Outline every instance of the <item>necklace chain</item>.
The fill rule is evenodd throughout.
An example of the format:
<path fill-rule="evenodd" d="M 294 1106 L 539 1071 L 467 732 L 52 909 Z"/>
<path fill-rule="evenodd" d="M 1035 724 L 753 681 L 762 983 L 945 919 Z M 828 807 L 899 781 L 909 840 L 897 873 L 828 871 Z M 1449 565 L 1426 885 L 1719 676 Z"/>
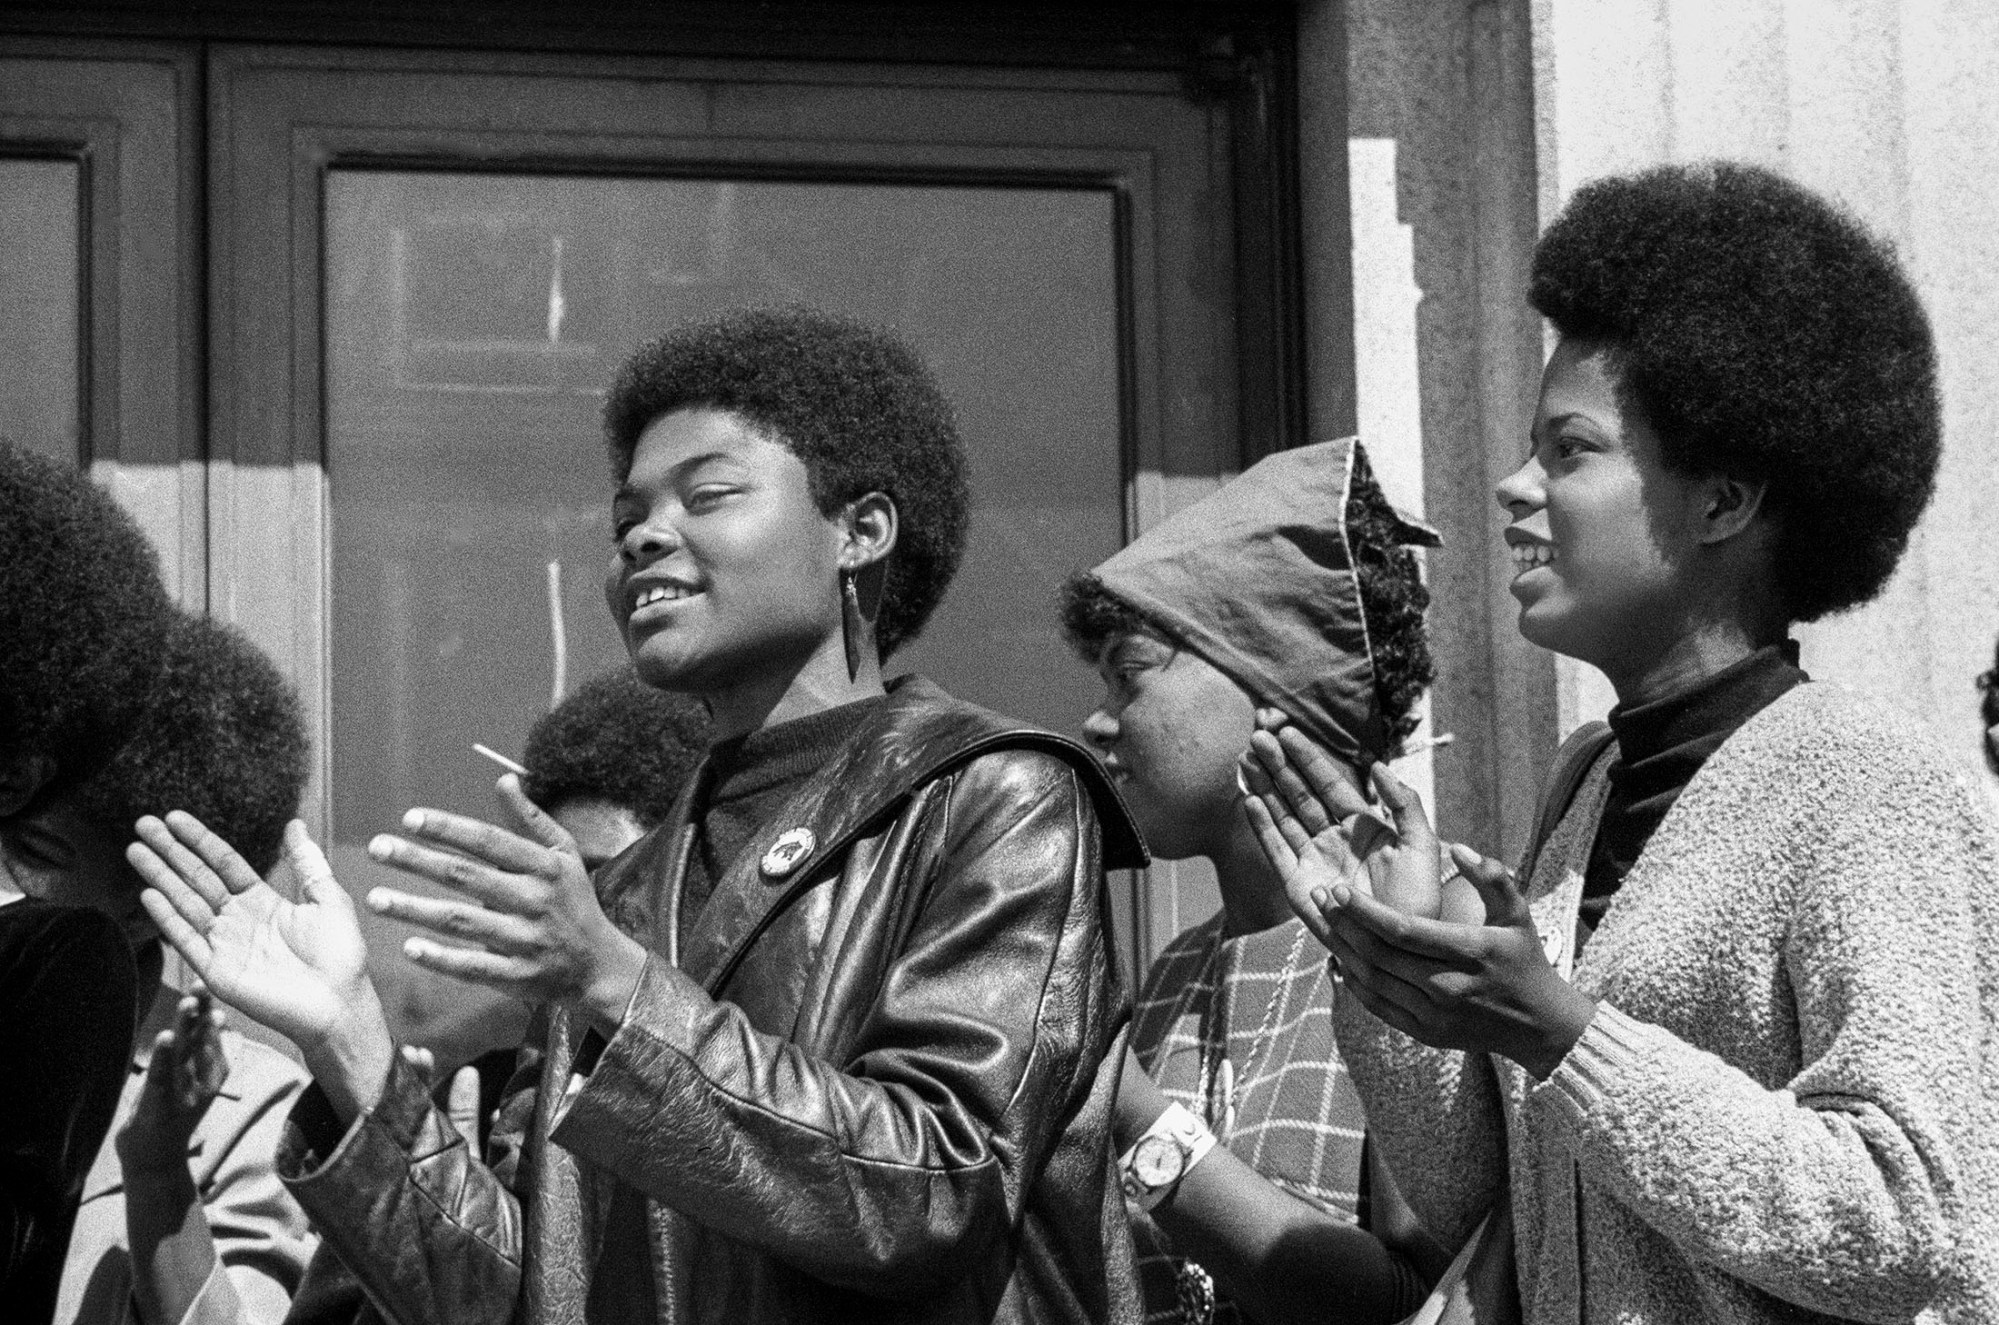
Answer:
<path fill-rule="evenodd" d="M 1218 1076 L 1223 1094 L 1219 1134 L 1225 1138 L 1234 1131 L 1236 1082 L 1249 1076 L 1268 1043 L 1274 1040 L 1275 1020 L 1309 933 L 1301 923 L 1289 952 L 1275 980 L 1259 1025 L 1245 1056 L 1241 1073 L 1237 1073 L 1228 1054 L 1229 1022 L 1233 1018 L 1224 1018 L 1212 1043 L 1204 1036 L 1198 1084 L 1210 1127 L 1216 1126 L 1215 1094 Z M 1224 936 L 1218 931 L 1209 962 L 1209 975 L 1215 1000 L 1211 1007 L 1227 1009 L 1223 994 L 1223 964 Z"/>

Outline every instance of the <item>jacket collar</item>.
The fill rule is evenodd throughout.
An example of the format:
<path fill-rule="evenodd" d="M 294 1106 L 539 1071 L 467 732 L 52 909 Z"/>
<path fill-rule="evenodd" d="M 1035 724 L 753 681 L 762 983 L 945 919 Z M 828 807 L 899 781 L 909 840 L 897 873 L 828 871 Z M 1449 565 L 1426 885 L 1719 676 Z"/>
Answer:
<path fill-rule="evenodd" d="M 761 827 L 718 881 L 697 923 L 685 934 L 677 933 L 678 899 L 693 838 L 693 818 L 711 770 L 705 759 L 691 778 L 655 851 L 634 851 L 632 865 L 652 873 L 663 866 L 668 885 L 658 894 L 655 933 L 683 971 L 712 992 L 720 988 L 768 921 L 808 887 L 827 863 L 888 818 L 918 788 L 979 755 L 1001 748 L 1034 748 L 1061 758 L 1077 772 L 1092 801 L 1101 828 L 1105 869 L 1144 867 L 1148 856 L 1128 811 L 1090 752 L 1072 740 L 1016 722 L 954 698 L 923 678 L 911 676 L 892 681 L 889 695 L 829 763 L 807 778 L 781 811 Z M 766 877 L 761 865 L 773 846 L 789 834 L 795 843 L 809 834 L 809 847 L 776 877 Z"/>

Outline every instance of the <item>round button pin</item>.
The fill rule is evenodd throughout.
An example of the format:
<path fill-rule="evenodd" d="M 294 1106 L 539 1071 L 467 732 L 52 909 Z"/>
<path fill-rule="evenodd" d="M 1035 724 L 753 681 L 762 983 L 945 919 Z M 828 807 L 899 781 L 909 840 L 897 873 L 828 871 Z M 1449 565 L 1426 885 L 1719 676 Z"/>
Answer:
<path fill-rule="evenodd" d="M 816 836 L 809 828 L 796 827 L 780 835 L 763 856 L 760 865 L 761 872 L 768 878 L 777 879 L 787 876 L 810 854 L 816 845 Z"/>

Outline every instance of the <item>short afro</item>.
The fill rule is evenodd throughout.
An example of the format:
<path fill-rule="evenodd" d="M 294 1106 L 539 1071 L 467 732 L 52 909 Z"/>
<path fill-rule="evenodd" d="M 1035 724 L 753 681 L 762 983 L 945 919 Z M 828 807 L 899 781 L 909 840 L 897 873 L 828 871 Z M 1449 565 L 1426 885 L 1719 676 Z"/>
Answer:
<path fill-rule="evenodd" d="M 1933 338 L 1918 296 L 1890 249 L 1827 200 L 1768 170 L 1738 163 L 1664 168 L 1598 181 L 1581 189 L 1541 239 L 1533 263 L 1531 302 L 1563 336 L 1603 344 L 1611 353 L 1623 388 L 1660 437 L 1664 464 L 1684 474 L 1722 473 L 1767 484 L 1766 503 L 1778 523 L 1772 574 L 1790 620 L 1807 621 L 1868 601 L 1885 587 L 1932 492 L 1939 459 L 1941 424 Z"/>
<path fill-rule="evenodd" d="M 681 328 L 639 349 L 622 367 L 604 407 L 613 474 L 623 481 L 642 431 L 662 415 L 685 408 L 726 409 L 792 450 L 807 468 L 812 497 L 826 516 L 870 492 L 883 492 L 896 504 L 899 540 L 889 562 L 876 632 L 884 659 L 918 635 L 956 573 L 967 535 L 969 499 L 965 460 L 951 408 L 916 352 L 886 330 L 810 308 L 745 309 Z"/>
<path fill-rule="evenodd" d="M 109 493 L 73 469 L 0 440 L 0 754 L 49 759 L 53 774 L 43 792 L 52 793 L 71 787 L 107 762 L 137 720 L 159 670 L 161 649 L 174 611 L 162 586 L 156 554 L 144 534 Z"/>
<path fill-rule="evenodd" d="M 88 819 L 127 837 L 136 818 L 184 809 L 230 843 L 259 874 L 268 872 L 280 856 L 284 826 L 296 814 L 309 772 L 309 744 L 297 695 L 272 662 L 234 628 L 209 619 L 180 615 L 168 636 L 162 674 L 135 732 L 108 765 L 79 789 L 79 808 Z"/>
<path fill-rule="evenodd" d="M 1416 555 L 1402 541 L 1401 524 L 1372 473 L 1364 451 L 1356 449 L 1344 518 L 1347 539 L 1354 566 L 1371 658 L 1375 698 L 1393 745 L 1403 741 L 1420 723 L 1415 707 L 1434 677 L 1434 664 L 1423 621 L 1430 599 Z M 1109 591 L 1095 576 L 1087 572 L 1071 575 L 1062 588 L 1061 616 L 1065 638 L 1081 660 L 1094 666 L 1115 637 L 1147 629 L 1181 647 L 1187 646 L 1169 627 L 1150 618 Z"/>
<path fill-rule="evenodd" d="M 704 704 L 688 697 L 664 692 L 645 684 L 632 669 L 621 669 L 590 680 L 535 723 L 526 742 L 524 792 L 538 805 L 552 813 L 568 798 L 591 797 L 628 809 L 645 828 L 655 827 L 666 819 L 682 786 L 706 746 L 710 724 Z"/>

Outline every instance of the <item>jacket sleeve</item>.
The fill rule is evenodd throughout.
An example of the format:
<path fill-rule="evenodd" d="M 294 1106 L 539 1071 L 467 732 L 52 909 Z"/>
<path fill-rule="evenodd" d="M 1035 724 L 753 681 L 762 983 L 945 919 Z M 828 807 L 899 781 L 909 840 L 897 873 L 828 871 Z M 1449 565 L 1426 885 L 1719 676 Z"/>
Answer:
<path fill-rule="evenodd" d="M 967 1256 L 1013 1227 L 1077 1091 L 1087 1090 L 1104 1047 L 1089 1038 L 1116 1023 L 1115 992 L 1102 932 L 1098 833 L 1093 811 L 1075 773 L 1054 757 L 1015 750 L 981 756 L 956 773 L 923 808 L 926 843 L 909 863 L 913 916 L 845 1061 L 829 1063 L 750 1025 L 745 1016 L 657 957 L 648 963 L 624 1020 L 586 1076 L 573 1077 L 553 1134 L 555 1141 L 707 1227 L 757 1247 L 824 1281 L 885 1297 L 920 1296 L 963 1276 Z"/>
<path fill-rule="evenodd" d="M 1364 1104 L 1369 1137 L 1377 1144 L 1401 1194 L 1429 1234 L 1446 1249 L 1458 1248 L 1506 1191 L 1506 1137 L 1498 1077 L 1488 1056 L 1426 1046 L 1381 1022 L 1341 988 L 1334 994 L 1333 1019 L 1338 1047 Z"/>
<path fill-rule="evenodd" d="M 292 1313 L 301 1318 L 300 1303 L 363 1305 L 340 1281 L 351 1276 L 382 1315 L 397 1325 L 494 1325 L 514 1318 L 519 1295 L 522 1239 L 520 1205 L 499 1177 L 476 1157 L 447 1116 L 432 1103 L 426 1080 L 397 1053 L 382 1099 L 341 1133 L 318 1087 L 308 1087 L 295 1108 L 279 1154 L 278 1171 L 323 1238 Z M 501 1108 L 503 1118 L 524 1114 L 511 1100 Z M 496 1128 L 495 1154 L 508 1148 Z"/>
<path fill-rule="evenodd" d="M 1996 846 L 1982 808 L 1955 778 L 1890 762 L 1867 768 L 1865 797 L 1799 820 L 1790 835 L 1798 880 L 1780 955 L 1803 1049 L 1803 1068 L 1788 1082 L 1761 1083 L 1716 1055 L 1604 1002 L 1581 1039 L 1527 1103 L 1572 1146 L 1585 1175 L 1690 1256 L 1810 1310 L 1863 1321 L 1907 1320 L 1939 1296 L 1994 1302 L 1999 1256 L 1999 1137 L 1993 1055 L 1999 1048 L 1999 915 L 1992 874 Z"/>

